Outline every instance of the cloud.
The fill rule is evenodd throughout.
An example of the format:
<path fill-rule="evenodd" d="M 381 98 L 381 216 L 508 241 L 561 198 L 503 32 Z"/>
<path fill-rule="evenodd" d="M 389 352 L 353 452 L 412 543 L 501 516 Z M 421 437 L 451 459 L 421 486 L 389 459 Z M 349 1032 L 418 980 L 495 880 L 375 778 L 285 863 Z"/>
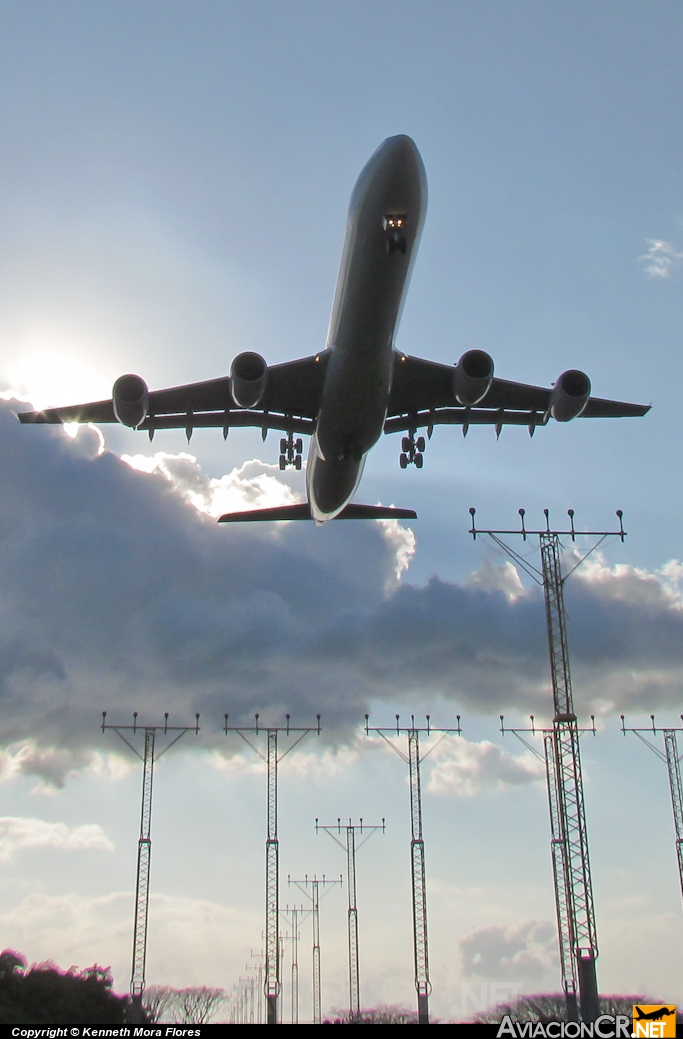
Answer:
<path fill-rule="evenodd" d="M 676 251 L 671 243 L 664 240 L 652 239 L 647 239 L 648 248 L 647 252 L 639 257 L 640 261 L 644 263 L 644 270 L 649 277 L 669 278 L 675 268 L 679 266 L 683 258 L 683 254 Z"/>
<path fill-rule="evenodd" d="M 256 459 L 250 460 L 220 478 L 209 478 L 202 470 L 195 456 L 184 452 L 178 455 L 158 452 L 154 456 L 138 455 L 121 455 L 122 460 L 138 471 L 163 476 L 186 502 L 202 513 L 217 518 L 227 512 L 281 506 L 295 503 L 303 499 L 285 481 L 279 468 Z M 408 567 L 416 549 L 416 540 L 413 531 L 404 527 L 397 520 L 386 520 L 377 524 L 395 554 L 394 574 L 388 579 L 387 585 L 390 589 Z"/>
<path fill-rule="evenodd" d="M 287 757 L 278 768 L 280 772 L 284 772 L 292 778 L 302 780 L 319 787 L 330 783 L 342 776 L 347 774 L 350 767 L 357 765 L 364 746 L 363 741 L 355 740 L 353 746 L 344 745 L 334 748 L 328 746 L 318 752 L 301 750 Z M 258 758 L 252 752 L 237 753 L 227 757 L 216 750 L 210 758 L 211 765 L 219 771 L 229 775 L 240 774 L 266 774 L 266 763 Z"/>
<path fill-rule="evenodd" d="M 134 906 L 133 893 L 116 892 L 100 898 L 90 898 L 72 893 L 54 896 L 38 893 L 31 894 L 9 912 L 0 916 L 3 938 L 8 946 L 22 951 L 30 962 L 51 960 L 63 968 L 75 964 L 82 968 L 93 963 L 112 966 L 118 992 L 126 991 L 130 972 L 130 937 Z M 242 972 L 262 923 L 260 915 L 203 900 L 165 896 L 151 892 L 149 909 L 150 931 L 146 975 L 148 984 L 167 984 L 177 987 L 197 985 L 224 985 L 226 978 L 235 978 Z"/>
<path fill-rule="evenodd" d="M 139 471 L 163 476 L 186 502 L 202 513 L 217 518 L 227 512 L 292 504 L 301 499 L 287 485 L 273 475 L 279 468 L 252 459 L 221 478 L 209 478 L 201 469 L 195 456 L 188 453 L 173 455 L 158 451 L 154 456 L 137 455 L 133 456 L 123 455 L 122 460 Z"/>
<path fill-rule="evenodd" d="M 225 711 L 234 719 L 278 718 L 290 710 L 294 724 L 309 725 L 322 713 L 323 739 L 348 740 L 372 702 L 411 703 L 443 698 L 465 711 L 549 713 L 549 676 L 543 598 L 539 588 L 525 591 L 513 566 L 495 567 L 488 561 L 461 586 L 434 578 L 422 587 L 409 584 L 404 572 L 416 544 L 412 532 L 399 524 L 353 523 L 218 526 L 213 518 L 226 501 L 252 504 L 290 499 L 291 489 L 261 463 L 249 462 L 219 480 L 208 479 L 192 456 L 159 454 L 133 467 L 102 448 L 98 432 L 83 427 L 73 440 L 54 427 L 21 427 L 7 404 L 0 404 L 0 742 L 28 747 L 20 767 L 59 784 L 74 769 L 90 768 L 86 754 L 98 747 L 100 711 L 107 708 L 109 722 L 126 721 L 136 709 L 148 723 L 170 712 L 172 723 L 182 724 L 202 712 L 200 745 L 224 745 L 218 734 Z M 683 681 L 683 567 L 674 561 L 654 572 L 596 560 L 572 577 L 565 590 L 576 703 L 580 712 L 677 706 Z M 438 781 L 443 787 L 500 780 L 513 761 L 479 749 L 479 758 L 441 766 Z"/>
<path fill-rule="evenodd" d="M 482 791 L 499 791 L 511 785 L 520 785 L 545 779 L 545 765 L 530 753 L 514 756 L 488 741 L 475 743 L 459 738 L 443 744 L 434 752 L 438 755 L 442 747 L 446 747 L 431 772 L 426 788 L 433 794 L 455 794 L 462 797 L 470 797 Z"/>
<path fill-rule="evenodd" d="M 514 602 L 526 593 L 516 567 L 509 560 L 500 565 L 495 563 L 488 555 L 484 560 L 480 570 L 469 575 L 465 582 L 465 586 L 472 589 L 478 589 L 488 592 L 502 591 L 510 602 Z"/>
<path fill-rule="evenodd" d="M 460 941 L 460 948 L 464 974 L 495 979 L 514 979 L 523 983 L 536 983 L 542 980 L 549 968 L 555 967 L 558 959 L 556 929 L 549 921 L 532 920 L 524 923 L 515 928 L 492 926 L 476 930 Z"/>
<path fill-rule="evenodd" d="M 105 754 L 89 750 L 38 746 L 32 739 L 22 743 L 12 744 L 0 752 L 0 782 L 6 782 L 20 774 L 36 777 L 39 782 L 34 792 L 49 793 L 63 787 L 68 779 L 78 774 L 104 775 L 113 780 L 123 778 L 131 770 L 131 763 L 116 754 Z"/>
<path fill-rule="evenodd" d="M 83 825 L 71 830 L 63 823 L 51 823 L 33 818 L 11 817 L 0 817 L 0 861 L 9 862 L 18 851 L 31 848 L 48 848 L 73 851 L 113 851 L 115 847 L 98 824 Z"/>

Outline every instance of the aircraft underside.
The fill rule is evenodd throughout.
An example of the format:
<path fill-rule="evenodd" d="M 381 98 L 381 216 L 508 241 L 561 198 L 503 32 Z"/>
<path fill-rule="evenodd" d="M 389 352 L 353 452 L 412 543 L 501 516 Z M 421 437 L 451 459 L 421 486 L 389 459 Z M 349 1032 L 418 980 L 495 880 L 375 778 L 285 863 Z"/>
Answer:
<path fill-rule="evenodd" d="M 19 414 L 21 423 L 120 423 L 153 436 L 157 430 L 184 428 L 189 440 L 195 428 L 218 427 L 226 438 L 231 428 L 257 427 L 265 438 L 269 430 L 281 431 L 279 467 L 302 469 L 303 436 L 311 437 L 306 476 L 307 504 L 221 516 L 221 522 L 261 519 L 315 519 L 318 523 L 337 518 L 413 518 L 413 510 L 351 504 L 362 475 L 367 454 L 383 433 L 401 433 L 400 467 L 422 467 L 426 441 L 438 425 L 459 425 L 465 435 L 472 424 L 493 424 L 498 436 L 505 425 L 525 425 L 531 435 L 552 418 L 563 423 L 578 418 L 642 417 L 650 407 L 592 397 L 589 376 L 573 368 L 562 373 L 550 388 L 507 381 L 494 376 L 493 360 L 484 350 L 470 349 L 452 366 L 397 352 L 394 343 L 426 211 L 426 178 L 420 154 L 410 138 L 399 136 L 387 139 L 369 160 L 358 178 L 351 197 L 346 233 L 326 348 L 313 355 L 269 367 L 260 354 L 248 350 L 235 357 L 228 377 L 150 392 L 139 375 L 123 375 L 115 382 L 111 400 Z"/>

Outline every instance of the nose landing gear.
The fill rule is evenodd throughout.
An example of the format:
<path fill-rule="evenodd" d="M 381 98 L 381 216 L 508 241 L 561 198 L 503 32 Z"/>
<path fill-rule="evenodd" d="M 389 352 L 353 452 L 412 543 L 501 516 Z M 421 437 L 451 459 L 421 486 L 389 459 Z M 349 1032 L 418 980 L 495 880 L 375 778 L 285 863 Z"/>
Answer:
<path fill-rule="evenodd" d="M 301 470 L 302 466 L 302 459 L 303 443 L 301 438 L 294 439 L 294 433 L 289 433 L 287 437 L 280 440 L 280 446 L 279 467 L 282 472 L 288 467 L 293 467 L 297 470 Z"/>
<path fill-rule="evenodd" d="M 422 468 L 424 460 L 423 455 L 426 445 L 424 436 L 415 437 L 414 432 L 402 438 L 402 451 L 399 457 L 399 464 L 401 469 L 406 469 L 408 465 L 413 464 L 419 469 Z"/>
<path fill-rule="evenodd" d="M 385 242 L 387 254 L 390 255 L 397 251 L 406 255 L 407 247 L 407 239 L 403 233 L 403 229 L 406 221 L 406 214 L 393 214 L 386 214 L 383 219 L 383 227 L 386 235 Z"/>

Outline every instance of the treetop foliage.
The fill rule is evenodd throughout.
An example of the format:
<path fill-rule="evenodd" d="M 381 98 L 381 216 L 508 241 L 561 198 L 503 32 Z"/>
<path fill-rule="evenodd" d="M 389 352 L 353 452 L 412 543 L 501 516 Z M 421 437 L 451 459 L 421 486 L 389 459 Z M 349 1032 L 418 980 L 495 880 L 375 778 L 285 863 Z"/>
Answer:
<path fill-rule="evenodd" d="M 4 950 L 0 955 L 0 1024 L 123 1024 L 126 1020 L 128 999 L 113 993 L 113 981 L 109 967 L 102 967 L 97 964 L 79 971 L 75 966 L 61 972 L 51 961 L 28 966 L 26 958 L 12 950 Z"/>

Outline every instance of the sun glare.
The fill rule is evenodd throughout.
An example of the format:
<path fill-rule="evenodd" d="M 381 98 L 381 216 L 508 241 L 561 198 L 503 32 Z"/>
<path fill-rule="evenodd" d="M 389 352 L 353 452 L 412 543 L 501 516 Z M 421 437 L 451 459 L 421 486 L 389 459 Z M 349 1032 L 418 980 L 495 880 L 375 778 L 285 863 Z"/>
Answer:
<path fill-rule="evenodd" d="M 0 398 L 7 400 L 13 398 L 29 402 L 38 410 L 53 406 L 78 403 L 110 397 L 110 390 L 99 373 L 67 353 L 50 347 L 41 347 L 29 350 L 14 364 L 8 364 L 2 380 L 7 389 L 0 393 Z"/>

